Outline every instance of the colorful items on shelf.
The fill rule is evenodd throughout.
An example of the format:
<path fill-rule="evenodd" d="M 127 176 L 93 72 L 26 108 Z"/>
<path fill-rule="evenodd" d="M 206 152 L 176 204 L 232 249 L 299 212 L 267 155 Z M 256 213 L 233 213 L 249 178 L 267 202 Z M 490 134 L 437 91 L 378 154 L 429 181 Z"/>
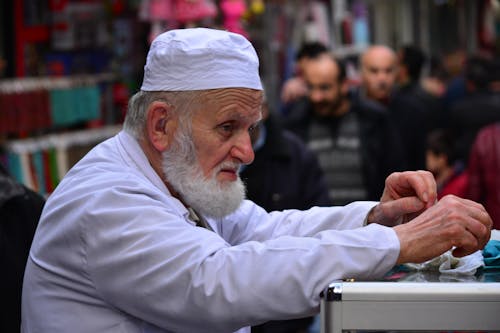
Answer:
<path fill-rule="evenodd" d="M 95 76 L 68 77 L 62 78 L 41 78 L 6 80 L 0 83 L 0 134 L 21 137 L 32 132 L 56 129 L 88 122 L 100 119 L 103 114 L 103 104 L 102 97 L 104 89 L 111 88 L 111 76 Z"/>
<path fill-rule="evenodd" d="M 7 141 L 5 154 L 0 155 L 3 164 L 7 166 L 10 174 L 18 181 L 43 195 L 50 194 L 55 188 L 66 173 L 78 160 L 96 144 L 114 135 L 120 130 L 121 126 L 117 125 L 62 134 L 56 134 L 20 140 Z"/>
<path fill-rule="evenodd" d="M 57 127 L 68 126 L 70 125 L 88 121 L 98 119 L 100 115 L 100 94 L 97 86 L 89 86 L 87 87 L 78 87 L 66 89 L 56 89 L 50 91 L 50 105 L 52 125 Z"/>
<path fill-rule="evenodd" d="M 36 90 L 27 92 L 0 92 L 0 134 L 10 134 L 19 135 L 37 130 L 51 127 L 50 102 L 50 95 L 48 91 L 44 90 Z"/>

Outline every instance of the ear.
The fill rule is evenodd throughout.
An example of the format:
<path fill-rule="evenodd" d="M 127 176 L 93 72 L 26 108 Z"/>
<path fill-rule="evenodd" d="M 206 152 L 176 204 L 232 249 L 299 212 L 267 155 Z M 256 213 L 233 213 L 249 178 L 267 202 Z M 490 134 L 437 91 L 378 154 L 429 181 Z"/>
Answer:
<path fill-rule="evenodd" d="M 155 101 L 148 107 L 147 116 L 147 127 L 146 125 L 147 136 L 151 144 L 157 151 L 162 152 L 167 150 L 174 136 L 177 126 L 177 121 L 172 111 L 173 106 L 172 106 L 165 102 L 161 101 Z"/>

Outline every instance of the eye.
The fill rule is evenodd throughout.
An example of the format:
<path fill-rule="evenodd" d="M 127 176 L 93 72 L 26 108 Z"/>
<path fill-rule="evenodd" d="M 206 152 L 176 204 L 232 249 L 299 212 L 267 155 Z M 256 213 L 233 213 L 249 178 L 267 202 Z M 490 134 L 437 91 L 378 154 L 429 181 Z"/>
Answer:
<path fill-rule="evenodd" d="M 235 128 L 234 124 L 230 122 L 225 122 L 227 123 L 220 124 L 217 128 L 218 130 L 223 136 L 228 137 L 232 134 Z"/>
<path fill-rule="evenodd" d="M 224 124 L 220 126 L 222 130 L 228 132 L 232 131 L 233 127 L 233 125 L 231 124 Z"/>
<path fill-rule="evenodd" d="M 320 85 L 319 89 L 323 92 L 328 91 L 330 89 L 330 85 L 328 84 L 322 84 L 324 85 Z"/>

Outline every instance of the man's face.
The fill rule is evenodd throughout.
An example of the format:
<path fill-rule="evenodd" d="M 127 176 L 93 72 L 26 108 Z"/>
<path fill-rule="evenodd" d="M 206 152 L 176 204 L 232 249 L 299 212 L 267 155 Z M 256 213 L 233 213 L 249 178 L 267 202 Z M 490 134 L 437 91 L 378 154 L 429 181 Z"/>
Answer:
<path fill-rule="evenodd" d="M 397 60 L 393 52 L 385 48 L 377 48 L 366 52 L 367 53 L 363 56 L 361 68 L 361 75 L 362 83 L 368 98 L 380 101 L 388 98 L 394 86 L 397 74 Z"/>
<path fill-rule="evenodd" d="M 171 148 L 163 154 L 163 167 L 165 175 L 168 181 L 181 196 L 185 203 L 191 206 L 200 213 L 204 215 L 218 218 L 227 215 L 236 209 L 244 198 L 245 190 L 237 171 L 242 164 L 249 164 L 255 159 L 249 134 L 261 118 L 261 108 L 262 92 L 249 89 L 219 89 L 204 93 L 200 101 L 195 103 L 195 110 L 191 120 L 191 130 L 189 134 L 181 127 L 176 134 L 176 141 Z"/>
<path fill-rule="evenodd" d="M 308 88 L 308 95 L 316 114 L 320 116 L 325 116 L 334 114 L 340 105 L 343 97 L 343 91 L 341 83 L 338 82 L 339 70 L 337 64 L 328 56 L 323 56 L 317 59 L 310 59 L 304 69 L 304 79 Z"/>
<path fill-rule="evenodd" d="M 426 150 L 426 169 L 432 173 L 435 177 L 439 176 L 442 172 L 447 166 L 447 159 L 445 154 L 437 154 L 430 150 Z"/>
<path fill-rule="evenodd" d="M 261 108 L 262 92 L 249 89 L 220 89 L 206 94 L 200 104 L 200 109 L 195 112 L 192 121 L 192 135 L 197 157 L 205 177 L 215 176 L 221 184 L 234 181 L 238 178 L 237 171 L 240 164 L 249 164 L 253 161 L 254 157 L 250 136 L 250 132 L 261 119 Z M 236 167 L 216 169 L 223 163 L 235 164 Z"/>

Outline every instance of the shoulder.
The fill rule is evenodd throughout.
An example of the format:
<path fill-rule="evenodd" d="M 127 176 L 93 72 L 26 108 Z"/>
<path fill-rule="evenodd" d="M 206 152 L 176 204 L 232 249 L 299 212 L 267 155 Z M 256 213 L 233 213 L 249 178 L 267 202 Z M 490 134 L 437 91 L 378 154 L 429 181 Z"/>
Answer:
<path fill-rule="evenodd" d="M 357 87 L 350 90 L 348 94 L 348 97 L 351 102 L 351 110 L 354 112 L 370 119 L 383 119 L 388 117 L 388 109 L 384 106 L 376 102 L 363 97 L 359 87 Z"/>
<path fill-rule="evenodd" d="M 24 230 L 34 232 L 41 214 L 45 201 L 41 195 L 23 185 L 16 182 L 8 177 L 0 176 L 0 221 L 1 229 L 8 233 L 7 237 L 15 237 L 15 235 L 9 233 L 16 233 L 15 230 Z"/>
<path fill-rule="evenodd" d="M 311 103 L 307 97 L 302 97 L 291 105 L 290 106 L 288 114 L 283 117 L 282 121 L 286 128 L 290 125 L 299 124 L 304 121 L 310 118 L 311 114 Z"/>
<path fill-rule="evenodd" d="M 283 130 L 283 137 L 286 142 L 292 156 L 292 158 L 298 158 L 301 160 L 312 158 L 314 154 L 307 145 L 303 139 L 294 133 L 288 130 Z"/>

